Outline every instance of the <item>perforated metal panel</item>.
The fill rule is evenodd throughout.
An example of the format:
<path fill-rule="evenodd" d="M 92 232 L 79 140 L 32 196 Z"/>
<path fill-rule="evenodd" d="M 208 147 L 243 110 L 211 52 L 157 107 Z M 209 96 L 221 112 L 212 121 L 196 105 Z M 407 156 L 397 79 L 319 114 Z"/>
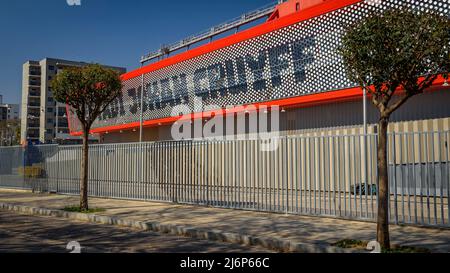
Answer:
<path fill-rule="evenodd" d="M 347 78 L 341 58 L 337 50 L 340 44 L 345 25 L 362 19 L 371 11 L 380 11 L 389 7 L 398 7 L 403 4 L 422 11 L 436 10 L 443 14 L 449 15 L 450 0 L 371 0 L 358 3 L 272 32 L 243 42 L 178 63 L 144 75 L 144 120 L 158 119 L 171 116 L 173 106 L 181 104 L 189 105 L 192 110 L 194 97 L 202 98 L 204 106 L 215 105 L 222 107 L 260 102 L 330 91 L 354 87 L 356 85 Z M 95 128 L 138 122 L 140 113 L 141 76 L 124 82 L 122 96 L 116 100 L 95 124 Z M 72 125 L 72 131 L 76 130 Z"/>

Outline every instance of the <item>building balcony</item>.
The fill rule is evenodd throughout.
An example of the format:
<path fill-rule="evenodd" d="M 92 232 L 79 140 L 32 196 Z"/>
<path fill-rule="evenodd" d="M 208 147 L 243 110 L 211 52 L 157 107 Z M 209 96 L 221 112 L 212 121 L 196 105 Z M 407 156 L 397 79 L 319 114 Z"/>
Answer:
<path fill-rule="evenodd" d="M 40 114 L 37 112 L 29 112 L 27 118 L 29 120 L 36 120 L 40 119 Z"/>
<path fill-rule="evenodd" d="M 28 129 L 39 129 L 40 128 L 40 124 L 38 123 L 36 124 L 28 124 Z"/>

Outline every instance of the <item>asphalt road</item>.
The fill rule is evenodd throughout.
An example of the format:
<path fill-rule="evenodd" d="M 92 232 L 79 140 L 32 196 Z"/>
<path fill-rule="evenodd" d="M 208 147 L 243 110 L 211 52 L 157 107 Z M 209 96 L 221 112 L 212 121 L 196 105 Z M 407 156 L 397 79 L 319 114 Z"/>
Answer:
<path fill-rule="evenodd" d="M 86 223 L 56 218 L 24 215 L 0 210 L 0 253 L 68 253 L 67 246 L 69 242 L 76 241 L 81 245 L 81 252 L 86 253 L 207 253 L 227 253 L 268 252 L 268 250 L 258 247 L 251 247 L 234 244 L 195 239 L 147 231 L 143 231 L 106 225 Z"/>

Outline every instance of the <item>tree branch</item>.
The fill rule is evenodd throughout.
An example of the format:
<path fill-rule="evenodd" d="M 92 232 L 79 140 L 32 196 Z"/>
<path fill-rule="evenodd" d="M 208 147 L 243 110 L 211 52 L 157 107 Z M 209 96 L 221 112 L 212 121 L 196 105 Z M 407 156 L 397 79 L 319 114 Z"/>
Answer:
<path fill-rule="evenodd" d="M 405 95 L 396 102 L 390 106 L 386 108 L 385 114 L 388 116 L 389 116 L 401 106 L 414 94 L 409 93 L 405 93 Z"/>

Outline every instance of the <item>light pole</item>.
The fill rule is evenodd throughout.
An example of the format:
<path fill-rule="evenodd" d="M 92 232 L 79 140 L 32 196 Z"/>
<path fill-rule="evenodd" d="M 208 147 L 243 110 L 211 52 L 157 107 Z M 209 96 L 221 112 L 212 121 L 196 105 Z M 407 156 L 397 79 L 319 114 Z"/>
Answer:
<path fill-rule="evenodd" d="M 367 162 L 367 90 L 364 86 L 363 91 L 363 134 L 364 134 L 363 138 L 364 160 L 363 164 L 364 164 L 364 177 L 366 193 L 366 195 L 369 188 L 368 187 L 368 180 L 367 175 L 368 177 Z"/>

